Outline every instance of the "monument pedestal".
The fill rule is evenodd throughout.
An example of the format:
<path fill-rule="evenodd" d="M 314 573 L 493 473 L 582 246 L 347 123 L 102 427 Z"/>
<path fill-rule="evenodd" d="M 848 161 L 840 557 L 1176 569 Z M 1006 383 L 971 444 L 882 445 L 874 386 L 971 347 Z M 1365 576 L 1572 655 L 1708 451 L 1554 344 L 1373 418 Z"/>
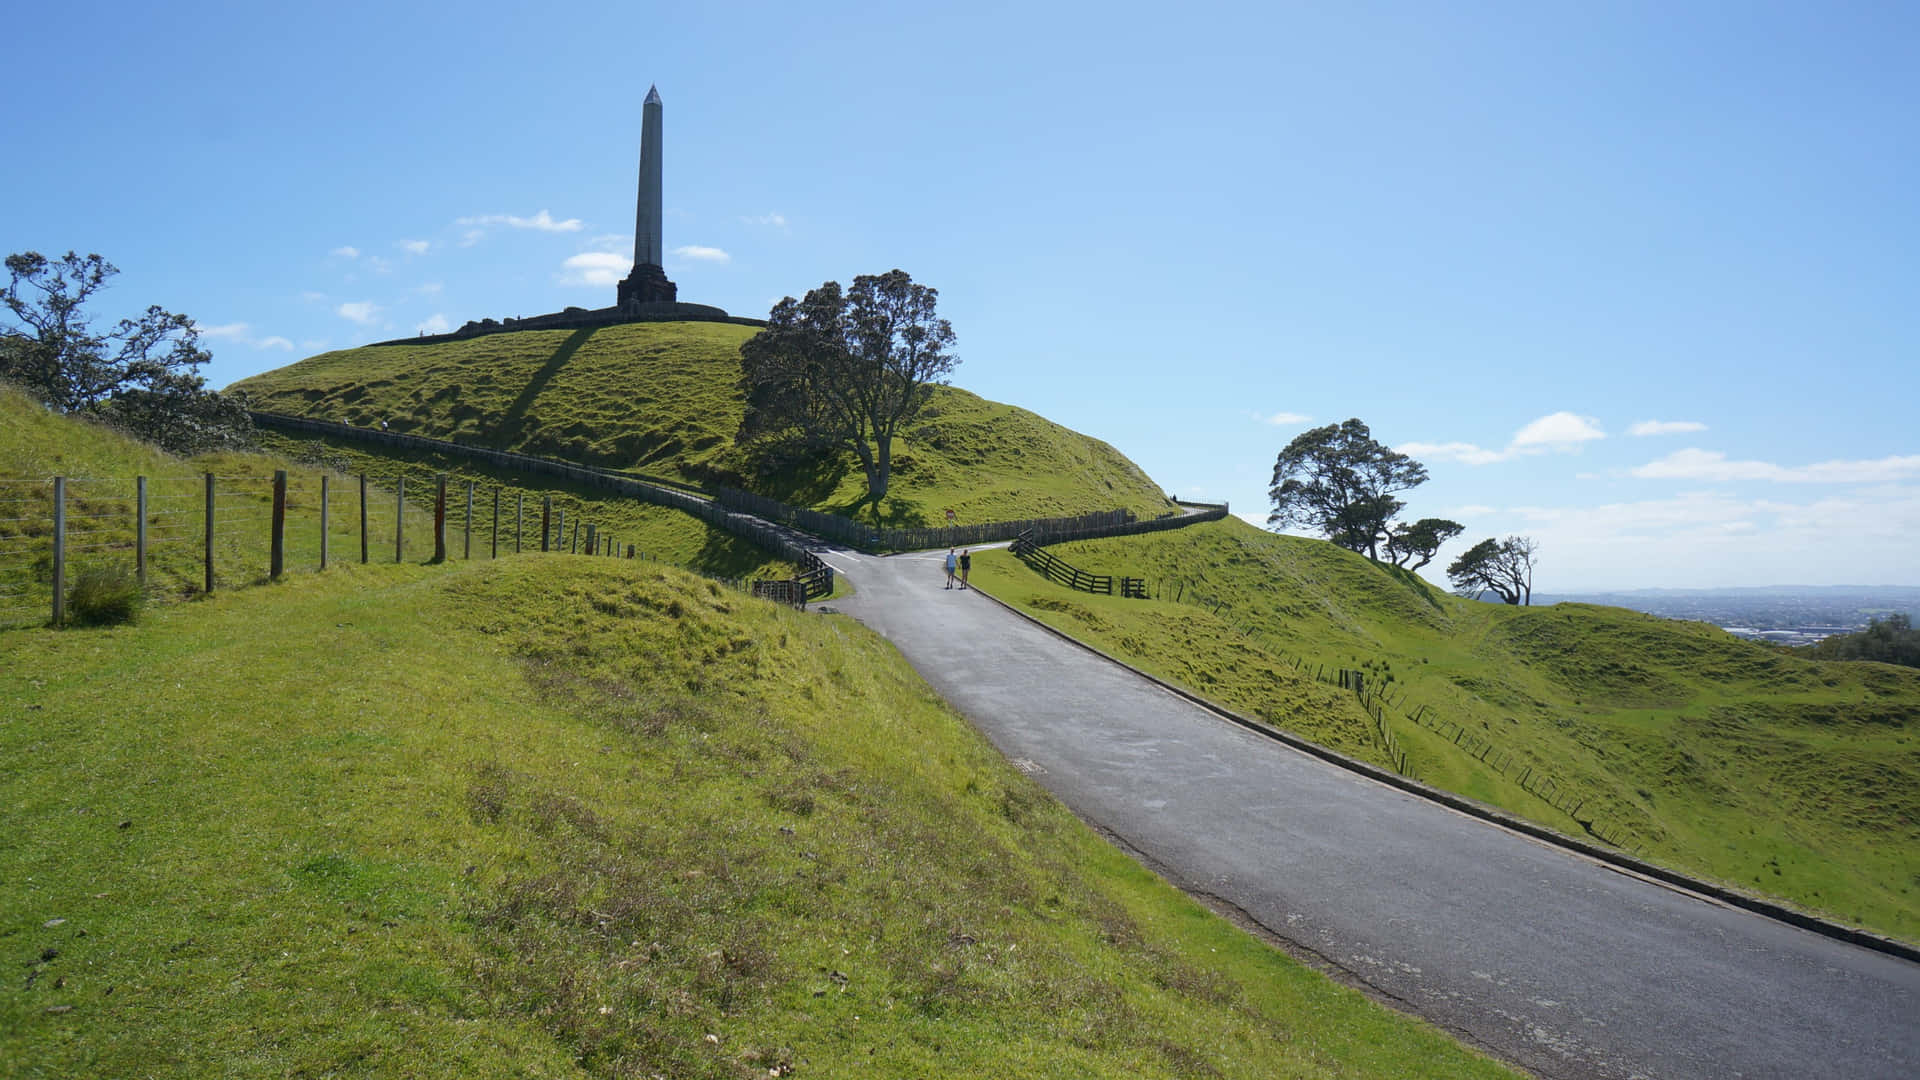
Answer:
<path fill-rule="evenodd" d="M 671 303 L 677 301 L 677 286 L 668 279 L 660 266 L 648 264 L 636 264 L 629 276 L 617 284 L 617 306 L 624 309 L 639 304 L 666 302 Z"/>

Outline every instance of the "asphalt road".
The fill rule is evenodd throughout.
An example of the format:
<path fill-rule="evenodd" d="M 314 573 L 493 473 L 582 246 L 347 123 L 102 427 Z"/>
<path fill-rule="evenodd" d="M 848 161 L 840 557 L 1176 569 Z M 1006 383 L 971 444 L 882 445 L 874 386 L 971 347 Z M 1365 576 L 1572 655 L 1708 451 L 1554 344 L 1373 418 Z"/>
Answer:
<path fill-rule="evenodd" d="M 1634 877 L 1353 774 L 1236 726 L 1023 620 L 974 592 L 942 589 L 941 552 L 881 558 L 832 551 L 824 557 L 855 584 L 856 595 L 834 605 L 890 639 L 929 682 L 1015 762 L 1085 819 L 1105 829 L 1176 884 L 1238 912 L 1380 996 L 1537 1075 L 1549 1078 L 1920 1078 L 1920 965 L 1832 940 Z"/>

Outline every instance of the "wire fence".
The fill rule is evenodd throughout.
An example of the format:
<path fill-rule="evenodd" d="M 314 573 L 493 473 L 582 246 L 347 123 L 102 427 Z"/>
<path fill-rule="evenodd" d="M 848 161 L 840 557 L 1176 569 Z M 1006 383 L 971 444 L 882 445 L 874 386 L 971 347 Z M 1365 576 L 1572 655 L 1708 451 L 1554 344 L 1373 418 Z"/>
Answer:
<path fill-rule="evenodd" d="M 343 562 L 395 562 L 487 558 L 531 550 L 658 560 L 599 521 L 554 506 L 551 496 L 530 500 L 524 492 L 437 477 L 418 483 L 400 475 L 390 488 L 369 484 L 366 475 L 276 473 L 270 475 L 0 478 L 0 626 L 64 624 L 70 584 L 85 570 L 102 566 L 130 570 L 148 599 L 178 599 L 254 584 Z M 816 574 L 807 577 L 800 598 L 832 588 Z"/>

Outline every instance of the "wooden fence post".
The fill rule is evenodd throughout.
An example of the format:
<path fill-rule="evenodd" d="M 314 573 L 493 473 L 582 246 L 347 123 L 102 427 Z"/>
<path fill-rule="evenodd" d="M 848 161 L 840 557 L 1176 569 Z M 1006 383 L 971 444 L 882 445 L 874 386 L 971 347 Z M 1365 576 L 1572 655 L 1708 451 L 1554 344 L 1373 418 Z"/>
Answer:
<path fill-rule="evenodd" d="M 572 534 L 569 554 L 578 554 L 579 548 L 580 521 L 576 518 Z"/>
<path fill-rule="evenodd" d="M 542 553 L 548 552 L 552 509 L 552 500 L 550 495 L 544 495 L 542 499 L 542 512 L 540 549 Z"/>
<path fill-rule="evenodd" d="M 524 491 L 516 491 L 516 513 L 515 520 L 516 532 L 514 544 L 514 550 L 516 554 L 522 552 Z"/>
<path fill-rule="evenodd" d="M 471 560 L 471 539 L 474 511 L 474 493 L 475 485 L 474 481 L 468 480 L 466 486 L 466 509 L 463 546 L 463 559 Z"/>
<path fill-rule="evenodd" d="M 593 554 L 597 553 L 598 547 L 598 543 L 596 535 L 596 526 L 592 524 L 587 524 L 587 547 L 589 554 Z"/>
<path fill-rule="evenodd" d="M 330 492 L 329 477 L 324 471 L 320 478 L 321 487 L 320 496 L 320 568 L 323 572 L 328 565 L 329 496 Z"/>
<path fill-rule="evenodd" d="M 491 544 L 490 559 L 497 559 L 499 543 L 500 509 L 500 490 L 497 485 L 493 501 L 493 518 L 491 534 Z"/>
<path fill-rule="evenodd" d="M 436 477 L 436 494 L 434 516 L 434 563 L 446 562 L 446 492 L 447 478 L 445 474 L 441 474 Z"/>
<path fill-rule="evenodd" d="M 204 476 L 205 499 L 204 526 L 204 593 L 211 596 L 215 589 L 214 566 L 215 502 L 215 478 L 213 473 L 209 472 Z"/>
<path fill-rule="evenodd" d="M 270 551 L 270 579 L 278 581 L 284 573 L 284 536 L 287 474 L 285 470 L 276 470 L 273 479 L 273 500 L 271 520 Z"/>
<path fill-rule="evenodd" d="M 63 627 L 65 618 L 66 480 L 65 476 L 56 476 L 54 480 L 53 497 L 53 529 L 52 574 L 53 578 L 52 623 L 55 628 Z"/>
<path fill-rule="evenodd" d="M 395 563 L 401 562 L 403 557 L 404 486 L 404 474 L 397 476 L 396 488 Z"/>
<path fill-rule="evenodd" d="M 139 475 L 136 479 L 136 509 L 137 517 L 136 540 L 136 575 L 139 586 L 144 589 L 147 583 L 148 503 L 147 478 Z"/>
<path fill-rule="evenodd" d="M 361 563 L 365 566 L 369 561 L 369 548 L 367 482 L 366 474 L 362 472 L 358 478 L 359 491 L 360 547 Z"/>

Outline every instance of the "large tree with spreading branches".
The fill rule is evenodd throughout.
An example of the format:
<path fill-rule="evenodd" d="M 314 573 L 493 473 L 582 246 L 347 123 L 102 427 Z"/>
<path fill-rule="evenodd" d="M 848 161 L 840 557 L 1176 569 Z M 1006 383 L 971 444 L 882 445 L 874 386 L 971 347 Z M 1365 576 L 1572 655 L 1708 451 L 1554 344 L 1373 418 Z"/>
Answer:
<path fill-rule="evenodd" d="M 1372 439 L 1368 426 L 1357 418 L 1308 430 L 1293 439 L 1277 456 L 1269 493 L 1273 506 L 1268 525 L 1314 528 L 1339 545 L 1378 560 L 1380 544 L 1393 535 L 1392 522 L 1405 504 L 1395 495 L 1419 485 L 1428 478 L 1424 465 Z"/>
<path fill-rule="evenodd" d="M 0 325 L 0 375 L 58 411 L 101 419 L 176 452 L 191 452 L 245 439 L 252 426 L 244 402 L 208 389 L 196 369 L 211 358 L 199 345 L 194 320 L 152 305 L 137 318 L 123 318 L 109 330 L 96 330 L 84 306 L 119 270 L 97 253 L 82 257 L 72 252 L 57 260 L 30 251 L 6 257 L 9 279 L 0 300 L 10 318 Z"/>
<path fill-rule="evenodd" d="M 741 346 L 742 386 L 747 408 L 736 441 L 766 449 L 777 447 L 809 453 L 842 448 L 855 454 L 865 471 L 870 501 L 885 497 L 892 473 L 891 441 L 959 362 L 951 350 L 956 336 L 947 320 L 936 315 L 937 289 L 914 283 L 903 270 L 856 277 L 845 294 L 837 282 L 828 281 L 799 300 L 785 298 L 771 310 L 767 328 Z"/>
<path fill-rule="evenodd" d="M 1529 537 L 1509 536 L 1504 541 L 1484 540 L 1470 548 L 1448 567 L 1447 575 L 1454 587 L 1463 594 L 1476 597 L 1491 590 L 1505 603 L 1511 605 L 1530 605 L 1532 581 L 1539 548 L 1538 543 Z"/>

